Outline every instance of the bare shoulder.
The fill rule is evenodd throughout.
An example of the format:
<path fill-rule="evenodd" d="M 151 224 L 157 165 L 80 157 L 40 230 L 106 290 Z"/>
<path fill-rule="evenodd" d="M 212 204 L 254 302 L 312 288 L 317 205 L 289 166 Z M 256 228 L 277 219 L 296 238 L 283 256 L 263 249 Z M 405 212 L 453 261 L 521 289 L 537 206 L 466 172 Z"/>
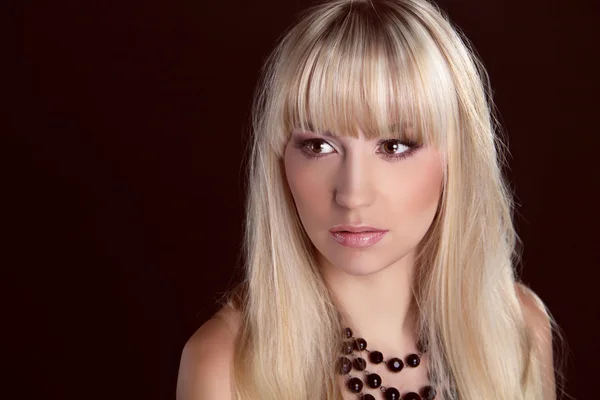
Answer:
<path fill-rule="evenodd" d="M 544 382 L 544 389 L 543 400 L 552 400 L 556 399 L 555 379 L 554 372 L 552 338 L 552 327 L 549 314 L 547 312 L 544 304 L 538 295 L 531 289 L 520 283 L 516 283 L 516 291 L 522 306 L 527 326 L 533 338 L 533 343 L 538 358 L 541 364 Z"/>
<path fill-rule="evenodd" d="M 231 399 L 232 368 L 234 353 L 235 341 L 241 322 L 241 318 L 238 312 L 226 306 L 222 308 L 199 328 L 186 343 L 182 351 L 177 382 L 177 400 Z"/>
<path fill-rule="evenodd" d="M 516 283 L 516 291 L 523 309 L 528 327 L 530 329 L 535 333 L 544 337 L 551 333 L 551 329 L 550 320 L 544 304 L 538 295 L 531 289 L 525 285 L 520 283 Z"/>

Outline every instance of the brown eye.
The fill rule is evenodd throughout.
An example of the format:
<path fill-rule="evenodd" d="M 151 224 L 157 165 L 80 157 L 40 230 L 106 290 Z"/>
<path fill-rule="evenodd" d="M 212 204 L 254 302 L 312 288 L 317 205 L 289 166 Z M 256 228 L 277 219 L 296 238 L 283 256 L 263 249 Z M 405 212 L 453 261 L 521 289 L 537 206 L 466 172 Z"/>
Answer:
<path fill-rule="evenodd" d="M 400 149 L 401 151 L 403 147 L 409 148 L 408 147 L 402 144 L 397 140 L 388 140 L 382 143 L 382 148 L 385 153 L 390 154 L 397 154 Z"/>
<path fill-rule="evenodd" d="M 307 143 L 307 148 L 312 152 L 318 154 L 323 153 L 327 146 L 331 147 L 326 143 L 327 142 L 317 139 L 316 140 L 312 140 Z"/>
<path fill-rule="evenodd" d="M 293 147 L 299 149 L 303 155 L 311 159 L 325 157 L 336 151 L 327 141 L 320 139 L 307 139 L 305 140 L 299 140 L 293 144 Z M 331 148 L 328 152 L 327 147 Z"/>

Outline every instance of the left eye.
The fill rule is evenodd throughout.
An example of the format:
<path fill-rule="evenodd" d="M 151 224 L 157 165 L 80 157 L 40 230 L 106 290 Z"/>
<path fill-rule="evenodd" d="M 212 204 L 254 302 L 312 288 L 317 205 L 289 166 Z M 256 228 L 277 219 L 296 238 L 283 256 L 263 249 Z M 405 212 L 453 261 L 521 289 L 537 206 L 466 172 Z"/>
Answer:
<path fill-rule="evenodd" d="M 410 147 L 406 145 L 401 143 L 399 140 L 395 139 L 390 139 L 392 140 L 386 140 L 381 143 L 379 147 L 383 149 L 384 153 L 391 155 L 400 153 L 405 151 L 409 149 Z"/>

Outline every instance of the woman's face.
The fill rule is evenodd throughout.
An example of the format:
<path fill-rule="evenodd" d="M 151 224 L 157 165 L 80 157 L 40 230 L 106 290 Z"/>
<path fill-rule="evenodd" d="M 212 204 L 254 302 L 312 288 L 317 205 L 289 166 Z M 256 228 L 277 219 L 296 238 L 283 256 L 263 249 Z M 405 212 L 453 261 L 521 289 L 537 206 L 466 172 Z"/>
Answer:
<path fill-rule="evenodd" d="M 434 148 L 403 143 L 396 139 L 382 140 L 367 140 L 361 131 L 359 138 L 341 137 L 296 130 L 285 148 L 284 161 L 286 176 L 302 223 L 310 239 L 322 257 L 334 266 L 354 275 L 367 275 L 378 271 L 392 264 L 414 250 L 432 223 L 441 194 L 443 174 L 441 154 Z M 371 233 L 355 234 L 329 232 L 333 228 L 341 224 L 358 226 L 363 225 L 386 231 L 383 235 Z"/>

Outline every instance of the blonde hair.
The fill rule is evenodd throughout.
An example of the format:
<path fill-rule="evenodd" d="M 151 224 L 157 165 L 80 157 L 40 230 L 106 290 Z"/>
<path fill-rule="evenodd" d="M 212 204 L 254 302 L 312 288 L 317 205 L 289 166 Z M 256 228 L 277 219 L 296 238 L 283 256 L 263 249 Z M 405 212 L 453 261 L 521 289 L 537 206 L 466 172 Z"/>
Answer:
<path fill-rule="evenodd" d="M 359 128 L 370 138 L 402 134 L 440 149 L 444 157 L 444 185 L 439 207 L 431 227 L 419 245 L 413 289 L 419 312 L 418 326 L 429 353 L 431 379 L 438 392 L 436 399 L 542 399 L 542 369 L 534 354 L 533 345 L 515 289 L 518 240 L 512 221 L 513 199 L 500 169 L 506 162 L 505 151 L 494 115 L 487 75 L 468 42 L 437 7 L 423 0 L 392 0 L 370 1 L 332 0 L 308 8 L 280 40 L 266 61 L 252 108 L 252 131 L 247 184 L 247 204 L 243 252 L 245 264 L 243 281 L 225 295 L 225 303 L 240 311 L 243 319 L 236 344 L 233 389 L 236 399 L 342 399 L 335 372 L 341 344 L 342 320 L 316 262 L 315 251 L 300 222 L 284 174 L 282 157 L 290 133 L 296 127 L 357 137 Z M 537 298 L 541 310 L 548 313 L 543 303 Z"/>

